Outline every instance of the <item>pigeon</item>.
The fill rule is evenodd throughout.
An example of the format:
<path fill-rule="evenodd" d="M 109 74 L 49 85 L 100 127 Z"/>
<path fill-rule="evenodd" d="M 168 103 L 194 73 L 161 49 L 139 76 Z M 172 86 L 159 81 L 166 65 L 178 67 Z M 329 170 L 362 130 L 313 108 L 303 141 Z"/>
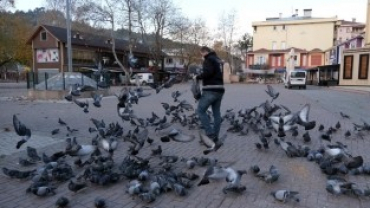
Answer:
<path fill-rule="evenodd" d="M 274 198 L 274 199 L 285 203 L 286 202 L 292 200 L 299 202 L 299 198 L 296 195 L 300 194 L 298 193 L 300 192 L 285 190 L 279 190 L 271 192 L 271 194 Z"/>
<path fill-rule="evenodd" d="M 33 160 L 34 161 L 40 161 L 41 159 L 41 158 L 38 154 L 36 149 L 29 146 L 27 146 L 26 153 L 27 151 L 27 156 Z"/>
<path fill-rule="evenodd" d="M 152 154 L 152 156 L 161 155 L 162 154 L 162 150 L 161 145 L 160 146 L 159 144 L 157 149 L 153 149 L 151 150 L 152 152 L 151 156 Z"/>
<path fill-rule="evenodd" d="M 303 139 L 305 143 L 311 142 L 311 137 L 308 131 L 306 131 L 303 135 Z"/>
<path fill-rule="evenodd" d="M 267 183 L 273 183 L 277 181 L 280 175 L 280 174 L 277 168 L 273 165 L 271 165 L 269 171 L 264 172 L 260 172 L 255 175 Z"/>
<path fill-rule="evenodd" d="M 323 131 L 324 129 L 324 125 L 322 124 L 320 124 L 318 128 L 319 131 Z"/>
<path fill-rule="evenodd" d="M 72 179 L 68 185 L 68 189 L 73 192 L 76 193 L 81 190 L 86 188 L 87 186 L 88 185 L 84 182 L 79 183 L 75 182 L 73 182 Z"/>
<path fill-rule="evenodd" d="M 154 202 L 156 199 L 156 195 L 153 193 L 150 192 L 146 193 L 142 193 L 137 196 L 143 201 L 143 202 L 148 203 Z"/>
<path fill-rule="evenodd" d="M 295 128 L 291 123 L 294 117 L 292 114 L 289 114 L 283 117 L 281 116 L 271 116 L 270 119 L 272 121 L 272 125 L 275 131 L 278 132 L 278 136 L 280 137 L 284 137 L 286 135 L 285 132 L 291 130 Z"/>
<path fill-rule="evenodd" d="M 217 180 L 224 179 L 228 176 L 228 172 L 224 168 L 217 166 L 213 165 L 215 166 L 209 166 L 203 176 L 201 180 L 198 184 L 198 186 L 200 186 L 208 184 L 210 182 L 209 179 Z"/>
<path fill-rule="evenodd" d="M 267 85 L 267 91 L 265 90 L 266 93 L 272 98 L 271 102 L 273 102 L 277 97 L 278 99 L 279 93 L 278 91 L 277 93 L 271 85 Z"/>
<path fill-rule="evenodd" d="M 56 187 L 42 186 L 40 187 L 32 188 L 30 189 L 31 193 L 35 194 L 33 195 L 42 196 L 54 195 L 56 194 L 55 191 Z"/>
<path fill-rule="evenodd" d="M 340 129 L 341 127 L 341 125 L 339 121 L 338 121 L 335 126 L 336 129 Z"/>
<path fill-rule="evenodd" d="M 364 161 L 362 156 L 357 156 L 355 157 L 349 157 L 344 163 L 344 164 L 349 170 L 358 168 L 362 166 Z"/>
<path fill-rule="evenodd" d="M 27 178 L 31 176 L 32 176 L 32 173 L 33 175 L 35 171 L 22 171 L 10 169 L 3 167 L 2 170 L 5 175 L 12 178 L 23 179 Z"/>
<path fill-rule="evenodd" d="M 96 198 L 95 198 L 94 202 L 94 206 L 97 208 L 102 208 L 106 207 L 106 204 L 105 199 L 98 197 Z"/>
<path fill-rule="evenodd" d="M 100 95 L 94 92 L 93 93 L 92 91 L 91 96 L 93 99 L 93 105 L 98 108 L 99 108 L 101 107 L 101 103 L 100 103 L 103 97 L 103 95 Z"/>
<path fill-rule="evenodd" d="M 81 88 L 79 84 L 77 83 L 73 85 L 72 84 L 70 88 L 71 90 L 70 92 L 72 96 L 79 96 L 81 95 L 80 91 L 81 93 Z"/>
<path fill-rule="evenodd" d="M 75 104 L 76 104 L 81 108 L 83 108 L 84 113 L 88 113 L 89 112 L 88 107 L 89 109 L 89 103 L 87 99 L 85 102 L 78 101 L 77 99 L 74 99 Z"/>
<path fill-rule="evenodd" d="M 25 143 L 30 139 L 31 135 L 31 130 L 28 128 L 22 123 L 20 121 L 16 115 L 14 113 L 13 118 L 13 125 L 14 129 L 18 136 L 21 136 L 21 140 L 17 142 L 16 148 L 18 149 Z"/>
<path fill-rule="evenodd" d="M 118 144 L 117 138 L 113 136 L 112 136 L 108 139 L 103 138 L 101 141 L 102 148 L 108 152 L 109 152 L 112 156 L 114 152 L 117 148 Z"/>
<path fill-rule="evenodd" d="M 344 135 L 346 138 L 347 138 L 351 136 L 351 132 L 348 130 L 347 130 Z"/>
<path fill-rule="evenodd" d="M 53 130 L 52 130 L 51 134 L 54 135 L 58 134 L 60 130 L 61 129 L 55 129 Z"/>
<path fill-rule="evenodd" d="M 201 98 L 201 93 L 199 81 L 197 79 L 193 79 L 191 85 L 191 91 L 195 100 L 197 101 L 198 100 Z"/>
<path fill-rule="evenodd" d="M 60 118 L 59 117 L 58 122 L 60 125 L 68 125 Z"/>
<path fill-rule="evenodd" d="M 193 135 L 187 135 L 181 132 L 183 131 L 176 129 L 172 129 L 167 136 L 168 138 L 164 138 L 160 140 L 163 142 L 168 142 L 169 137 L 170 139 L 174 140 L 173 141 L 186 143 L 189 142 L 193 141 L 195 138 L 195 136 Z"/>
<path fill-rule="evenodd" d="M 297 123 L 305 127 L 305 130 L 309 130 L 313 129 L 316 125 L 316 122 L 314 121 L 309 121 L 310 104 L 306 104 L 298 113 L 298 118 Z"/>
<path fill-rule="evenodd" d="M 176 194 L 176 195 L 181 196 L 186 196 L 188 193 L 184 186 L 182 186 L 182 185 L 178 183 L 174 183 L 173 186 L 174 190 Z"/>
<path fill-rule="evenodd" d="M 342 112 L 340 112 L 340 116 L 341 114 L 342 118 L 345 118 L 350 119 L 350 116 Z"/>
<path fill-rule="evenodd" d="M 27 159 L 20 157 L 19 159 L 19 163 L 20 165 L 25 167 L 28 166 L 33 165 L 37 163 L 37 161 L 35 161 Z"/>
<path fill-rule="evenodd" d="M 228 173 L 226 180 L 228 183 L 228 185 L 227 186 L 223 188 L 223 193 L 226 194 L 228 190 L 233 190 L 237 192 L 238 192 L 237 190 L 241 191 L 241 192 L 245 190 L 245 188 L 241 187 L 240 184 L 241 178 L 243 174 L 247 174 L 247 171 L 245 170 L 235 170 L 229 167 L 224 170 Z"/>
<path fill-rule="evenodd" d="M 61 197 L 59 197 L 56 202 L 55 204 L 57 208 L 64 208 L 68 206 L 69 202 L 68 198 L 67 198 L 63 196 Z"/>

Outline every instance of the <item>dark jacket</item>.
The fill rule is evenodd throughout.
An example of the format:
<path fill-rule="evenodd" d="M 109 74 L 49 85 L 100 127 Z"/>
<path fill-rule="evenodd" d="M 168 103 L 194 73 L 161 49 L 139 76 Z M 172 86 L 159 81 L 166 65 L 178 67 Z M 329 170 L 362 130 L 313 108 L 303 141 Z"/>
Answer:
<path fill-rule="evenodd" d="M 198 79 L 202 79 L 203 81 L 203 90 L 224 91 L 223 84 L 223 63 L 221 59 L 217 56 L 215 52 L 209 52 L 204 58 L 203 66 L 203 70 L 201 74 L 197 76 Z"/>

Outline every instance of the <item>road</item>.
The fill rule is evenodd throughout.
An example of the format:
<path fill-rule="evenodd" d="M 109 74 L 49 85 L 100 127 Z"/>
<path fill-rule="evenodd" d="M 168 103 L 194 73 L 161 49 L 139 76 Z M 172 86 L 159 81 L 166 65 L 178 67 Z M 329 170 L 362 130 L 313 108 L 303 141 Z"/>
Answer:
<path fill-rule="evenodd" d="M 189 190 L 189 195 L 185 197 L 178 197 L 172 193 L 160 195 L 153 204 L 145 204 L 125 193 L 127 180 L 108 187 L 99 187 L 92 185 L 86 190 L 77 194 L 72 194 L 66 187 L 66 183 L 59 184 L 56 196 L 46 197 L 37 197 L 31 194 L 25 194 L 25 189 L 29 186 L 30 181 L 19 181 L 0 175 L 0 182 L 2 189 L 0 193 L 0 207 L 4 208 L 13 207 L 52 207 L 58 196 L 65 196 L 71 200 L 71 207 L 91 207 L 95 197 L 99 196 L 106 199 L 109 207 L 228 207 L 232 208 L 251 207 L 313 207 L 317 208 L 332 207 L 370 207 L 370 201 L 366 198 L 358 198 L 346 196 L 334 196 L 327 193 L 325 189 L 326 177 L 321 172 L 317 164 L 309 162 L 304 158 L 288 158 L 282 150 L 271 142 L 269 151 L 259 151 L 255 149 L 254 143 L 258 141 L 258 136 L 252 133 L 242 137 L 229 133 L 223 147 L 218 152 L 209 154 L 221 162 L 230 163 L 236 169 L 248 169 L 252 165 L 257 164 L 263 169 L 268 169 L 273 163 L 281 173 L 279 180 L 273 184 L 267 184 L 255 178 L 251 172 L 242 178 L 242 184 L 246 185 L 247 189 L 245 193 L 241 195 L 230 194 L 226 195 L 220 190 L 227 184 L 223 181 L 212 182 L 208 185 L 199 187 L 195 186 Z M 66 129 L 58 124 L 58 118 L 62 118 L 70 126 L 79 130 L 75 135 L 80 143 L 89 143 L 93 135 L 88 132 L 88 127 L 92 126 L 90 118 L 104 119 L 106 123 L 121 121 L 116 112 L 117 99 L 113 97 L 103 98 L 101 109 L 90 106 L 90 112 L 86 114 L 74 104 L 63 101 L 33 101 L 25 99 L 17 100 L 0 100 L 0 167 L 24 169 L 17 164 L 19 157 L 26 155 L 24 150 L 27 145 L 37 147 L 40 153 L 45 152 L 49 154 L 64 149 Z M 342 127 L 340 131 L 333 137 L 333 141 L 340 141 L 348 145 L 349 151 L 355 155 L 363 155 L 365 162 L 370 161 L 369 150 L 369 137 L 366 135 L 364 140 L 354 137 L 345 140 L 343 135 L 346 129 L 353 129 L 352 122 L 359 123 L 363 120 L 370 122 L 370 97 L 368 93 L 344 91 L 312 86 L 308 86 L 306 90 L 286 89 L 281 85 L 272 85 L 281 94 L 273 103 L 285 105 L 294 112 L 300 110 L 304 104 L 311 103 L 310 119 L 315 120 L 326 127 L 333 126 L 340 120 Z M 226 86 L 226 92 L 222 105 L 222 113 L 231 108 L 235 111 L 252 107 L 270 99 L 265 92 L 266 86 L 261 84 L 233 84 Z M 151 96 L 140 99 L 138 105 L 133 106 L 135 113 L 140 117 L 148 118 L 152 111 L 164 116 L 161 102 L 173 102 L 169 94 L 176 89 L 184 93 L 181 99 L 186 99 L 195 105 L 188 85 L 180 84 L 156 94 L 153 90 Z M 153 130 L 150 135 L 157 141 L 151 146 L 145 146 L 141 153 L 143 157 L 148 156 L 151 149 L 161 144 L 163 148 L 163 154 L 169 155 L 174 154 L 184 157 L 201 156 L 203 149 L 196 140 L 188 144 L 176 143 L 161 143 L 155 135 Z M 32 130 L 33 135 L 29 142 L 19 150 L 14 149 L 18 138 L 13 132 L 12 123 L 12 114 L 17 114 L 20 120 Z M 272 191 L 279 189 L 291 189 L 300 192 L 300 203 L 283 203 L 277 202 L 268 194 Z M 350 180 L 357 183 L 364 188 L 367 184 L 368 176 L 345 176 Z M 115 153 L 115 159 L 119 164 L 126 155 L 127 145 L 120 143 L 120 150 Z M 311 148 L 317 148 L 319 144 L 318 139 L 320 134 L 315 130 L 310 132 L 313 142 L 307 145 Z M 295 143 L 302 143 L 302 131 L 297 138 L 286 138 Z M 347 112 L 352 118 L 346 120 L 340 117 L 339 111 Z M 55 136 L 51 136 L 50 131 L 56 128 L 60 128 L 61 133 Z M 221 133 L 225 132 L 230 125 L 226 121 L 222 125 Z M 200 167 L 191 172 L 202 175 L 205 169 Z M 127 123 L 123 123 L 125 130 L 134 128 Z M 185 133 L 198 135 L 193 131 L 183 129 Z"/>

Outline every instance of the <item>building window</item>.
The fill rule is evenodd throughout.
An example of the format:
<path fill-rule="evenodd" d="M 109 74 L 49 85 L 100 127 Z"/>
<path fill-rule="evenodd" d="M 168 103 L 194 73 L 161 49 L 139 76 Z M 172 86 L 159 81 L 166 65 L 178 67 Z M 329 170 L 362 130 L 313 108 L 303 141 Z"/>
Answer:
<path fill-rule="evenodd" d="M 273 26 L 273 30 L 276 31 L 277 27 L 278 26 Z"/>
<path fill-rule="evenodd" d="M 272 50 L 276 50 L 277 45 L 276 47 L 277 44 L 276 41 L 273 41 L 272 44 Z"/>
<path fill-rule="evenodd" d="M 322 56 L 319 54 L 312 54 L 311 57 L 311 66 L 320 66 L 322 62 Z"/>
<path fill-rule="evenodd" d="M 167 64 L 172 64 L 173 63 L 173 59 L 171 58 L 167 58 L 166 61 Z"/>
<path fill-rule="evenodd" d="M 281 58 L 283 57 L 279 56 L 278 59 L 278 61 L 277 66 L 281 66 Z"/>
<path fill-rule="evenodd" d="M 352 75 L 353 63 L 353 56 L 344 56 L 344 66 L 343 75 L 343 79 L 352 79 Z"/>
<path fill-rule="evenodd" d="M 307 55 L 301 55 L 303 56 L 302 59 L 302 64 L 300 65 L 304 66 L 307 66 Z"/>
<path fill-rule="evenodd" d="M 281 49 L 286 49 L 286 43 L 287 42 L 283 41 L 281 43 Z"/>
<path fill-rule="evenodd" d="M 253 26 L 253 29 L 256 34 L 257 31 L 257 26 Z"/>
<path fill-rule="evenodd" d="M 349 26 L 346 30 L 347 33 L 350 33 L 351 32 L 351 28 Z"/>
<path fill-rule="evenodd" d="M 180 59 L 179 64 L 182 65 L 184 64 L 184 59 Z"/>
<path fill-rule="evenodd" d="M 41 32 L 40 35 L 40 40 L 42 41 L 46 41 L 47 39 L 47 33 L 45 32 Z"/>
<path fill-rule="evenodd" d="M 359 70 L 358 79 L 367 79 L 368 77 L 369 60 L 369 54 L 362 54 L 360 55 Z"/>
<path fill-rule="evenodd" d="M 286 25 L 283 25 L 282 28 L 282 30 L 286 30 Z"/>

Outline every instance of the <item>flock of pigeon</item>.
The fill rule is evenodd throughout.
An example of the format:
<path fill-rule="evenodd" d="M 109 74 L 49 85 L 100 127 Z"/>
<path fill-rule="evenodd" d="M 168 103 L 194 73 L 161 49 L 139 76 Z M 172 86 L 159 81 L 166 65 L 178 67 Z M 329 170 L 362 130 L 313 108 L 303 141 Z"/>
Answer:
<path fill-rule="evenodd" d="M 27 158 L 19 157 L 19 165 L 35 167 L 31 170 L 25 171 L 3 167 L 2 172 L 11 178 L 33 181 L 26 191 L 41 197 L 55 195 L 59 185 L 68 182 L 68 189 L 75 194 L 90 186 L 108 186 L 125 181 L 126 193 L 147 203 L 155 201 L 159 196 L 171 191 L 180 196 L 186 196 L 194 186 L 202 186 L 215 181 L 227 181 L 222 190 L 223 193 L 243 194 L 247 188 L 241 181 L 241 177 L 249 172 L 259 179 L 269 184 L 277 182 L 281 174 L 278 168 L 272 165 L 266 170 L 260 170 L 259 165 L 253 165 L 248 168 L 235 169 L 232 164 L 222 166 L 218 160 L 205 156 L 223 147 L 227 134 L 220 137 L 217 143 L 206 136 L 192 105 L 181 97 L 185 92 L 175 91 L 171 93 L 173 104 L 162 102 L 164 114 L 160 116 L 153 112 L 148 118 L 139 118 L 131 106 L 139 104 L 141 98 L 152 95 L 136 85 L 133 89 L 124 87 L 118 95 L 117 113 L 123 122 L 128 124 L 124 127 L 118 122 L 106 123 L 102 120 L 92 118 L 89 132 L 94 135 L 91 139 L 91 143 L 81 144 L 73 133 L 79 130 L 70 128 L 66 122 L 59 118 L 58 123 L 68 130 L 65 148 L 51 155 L 43 154 L 39 156 L 36 149 L 27 146 Z M 233 133 L 247 138 L 250 134 L 256 134 L 260 140 L 254 144 L 259 151 L 269 151 L 272 140 L 289 158 L 306 157 L 308 161 L 316 162 L 324 174 L 328 175 L 326 190 L 335 195 L 352 195 L 358 197 L 370 196 L 370 188 L 364 188 L 353 182 L 346 180 L 343 176 L 347 175 L 370 174 L 370 166 L 364 164 L 362 156 L 353 156 L 344 144 L 339 142 L 330 143 L 341 127 L 340 121 L 333 127 L 326 128 L 309 118 L 310 104 L 306 104 L 297 112 L 293 112 L 285 106 L 273 103 L 280 95 L 268 84 L 266 92 L 272 99 L 250 108 L 237 111 L 230 109 L 225 112 L 222 125 L 227 126 L 227 133 Z M 161 144 L 172 142 L 185 143 L 192 142 L 198 135 L 200 145 L 204 145 L 203 156 L 188 158 L 164 154 Z M 14 115 L 13 122 L 15 132 L 21 137 L 15 148 L 19 148 L 31 138 L 31 130 Z M 270 193 L 274 199 L 283 202 L 293 201 L 299 202 L 299 192 L 295 190 L 276 190 Z M 65 97 L 68 101 L 76 103 L 85 113 L 89 113 L 89 102 L 77 100 L 80 95 L 81 90 L 77 85 L 72 87 Z M 354 124 L 354 131 L 345 131 L 345 137 L 351 137 L 351 132 L 360 137 L 367 131 L 370 131 L 370 125 L 363 121 L 363 124 Z M 309 148 L 311 140 L 310 131 L 316 130 L 321 132 L 319 148 Z M 119 162 L 114 152 L 122 146 L 128 147 L 126 156 Z M 170 78 L 166 83 L 153 87 L 158 94 L 163 88 L 171 88 L 175 82 Z M 101 108 L 102 94 L 92 93 L 93 105 L 97 108 Z M 62 196 L 56 200 L 56 207 L 66 207 L 69 203 L 69 198 Z M 199 97 L 199 83 L 193 82 L 191 89 L 195 98 Z M 197 167 L 205 167 L 204 175 L 200 176 L 188 171 Z M 96 207 L 105 207 L 106 203 L 104 198 L 96 198 L 94 202 Z M 175 123 L 192 131 L 197 131 L 196 135 L 186 134 L 184 130 L 174 127 Z M 300 142 L 297 138 L 302 130 L 303 144 L 293 144 Z M 141 154 L 144 146 L 148 146 L 151 151 Z M 60 130 L 56 128 L 50 134 L 59 134 Z M 341 112 L 341 116 L 346 120 L 350 117 Z M 151 155 L 146 157 L 138 155 Z"/>

